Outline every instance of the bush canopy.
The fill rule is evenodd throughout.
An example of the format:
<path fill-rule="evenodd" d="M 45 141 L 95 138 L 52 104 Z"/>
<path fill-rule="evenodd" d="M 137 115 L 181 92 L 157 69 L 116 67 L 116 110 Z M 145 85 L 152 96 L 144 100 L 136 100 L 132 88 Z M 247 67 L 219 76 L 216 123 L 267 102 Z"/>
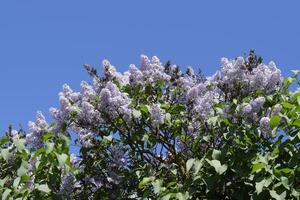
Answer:
<path fill-rule="evenodd" d="M 205 77 L 188 66 L 183 72 L 179 67 L 168 62 L 163 65 L 155 55 L 151 60 L 142 54 L 140 68 L 132 64 L 127 72 L 121 73 L 107 60 L 103 60 L 103 72 L 100 76 L 94 67 L 83 65 L 92 78 L 92 83 L 82 81 L 80 92 L 74 92 L 66 83 L 59 95 L 60 108 L 50 108 L 50 113 L 53 118 L 52 122 L 48 123 L 42 113 L 38 111 L 35 122 L 29 122 L 28 134 L 21 130 L 17 131 L 10 127 L 5 136 L 0 139 L 0 191 L 2 199 L 146 199 L 178 200 L 199 199 L 300 199 L 300 93 L 298 71 L 294 70 L 290 77 L 282 78 L 280 71 L 273 62 L 264 65 L 262 58 L 250 51 L 249 55 L 232 59 L 222 58 L 220 68 L 213 76 Z M 79 152 L 75 155 L 70 153 L 71 135 L 75 135 L 75 145 L 79 146 Z"/>

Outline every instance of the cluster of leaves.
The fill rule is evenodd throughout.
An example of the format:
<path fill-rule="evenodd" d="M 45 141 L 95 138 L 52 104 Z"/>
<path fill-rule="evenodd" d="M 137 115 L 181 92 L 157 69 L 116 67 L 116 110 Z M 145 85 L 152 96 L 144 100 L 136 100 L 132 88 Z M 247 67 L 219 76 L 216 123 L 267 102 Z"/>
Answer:
<path fill-rule="evenodd" d="M 131 99 L 130 105 L 133 110 L 132 114 L 134 119 L 130 128 L 122 115 L 113 118 L 109 114 L 99 110 L 106 120 L 106 124 L 99 126 L 93 122 L 76 121 L 77 113 L 72 113 L 66 124 L 62 125 L 60 134 L 44 133 L 42 137 L 44 147 L 36 149 L 27 144 L 25 136 L 22 132 L 14 133 L 10 129 L 0 141 L 0 162 L 1 166 L 0 177 L 0 191 L 2 199 L 162 199 L 166 200 L 177 199 L 181 200 L 196 199 L 300 199 L 300 92 L 291 92 L 289 88 L 293 84 L 299 84 L 298 72 L 294 70 L 294 75 L 285 79 L 280 87 L 271 93 L 264 92 L 258 90 L 250 94 L 242 94 L 237 91 L 228 91 L 220 86 L 230 98 L 221 99 L 215 103 L 212 109 L 213 114 L 206 120 L 202 120 L 196 136 L 188 134 L 189 124 L 194 120 L 187 111 L 190 105 L 186 104 L 182 101 L 173 101 L 171 97 L 181 96 L 185 93 L 176 84 L 168 85 L 162 80 L 140 86 L 123 85 L 114 80 L 115 85 Z M 69 150 L 69 141 L 68 124 L 75 123 L 82 127 L 90 126 L 97 135 L 94 139 L 92 146 L 81 146 L 77 163 L 72 162 Z M 282 105 L 280 112 L 270 117 L 270 134 L 265 134 L 255 122 L 251 123 L 241 112 L 241 108 L 256 98 L 263 96 L 266 100 L 264 108 L 258 112 L 259 117 L 265 116 L 277 105 Z M 160 108 L 164 114 L 164 121 L 158 126 L 154 126 L 150 123 L 152 118 L 150 105 L 159 101 Z M 256 56 L 252 50 L 245 65 L 250 71 L 263 62 L 261 58 Z M 65 175 L 75 177 L 70 186 L 72 192 L 66 192 L 62 186 Z M 95 70 L 89 66 L 85 66 L 91 76 L 97 79 L 101 79 Z M 101 100 L 98 95 L 90 104 L 97 105 Z M 198 82 L 204 82 L 200 75 Z M 167 63 L 166 70 L 171 66 Z"/>
<path fill-rule="evenodd" d="M 11 130 L 7 132 L 7 137 L 2 137 L 0 141 L 1 148 L 1 154 L 0 161 L 1 165 L 0 178 L 0 191 L 2 199 L 48 199 L 52 198 L 57 199 L 63 199 L 64 195 L 58 192 L 61 185 L 61 178 L 63 174 L 67 174 L 75 170 L 71 168 L 69 150 L 69 138 L 63 135 L 56 136 L 51 133 L 47 133 L 42 137 L 46 147 L 35 150 L 27 146 L 24 134 L 20 132 L 12 137 Z"/>

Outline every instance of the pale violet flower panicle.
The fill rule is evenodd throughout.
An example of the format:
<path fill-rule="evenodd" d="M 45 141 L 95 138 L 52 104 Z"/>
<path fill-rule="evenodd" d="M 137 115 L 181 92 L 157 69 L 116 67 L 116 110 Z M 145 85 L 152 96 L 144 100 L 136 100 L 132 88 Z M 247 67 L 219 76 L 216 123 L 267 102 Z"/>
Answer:
<path fill-rule="evenodd" d="M 96 97 L 96 93 L 93 87 L 94 86 L 89 85 L 87 82 L 83 81 L 82 81 L 80 85 L 81 87 L 81 96 L 83 100 L 90 100 L 95 98 Z"/>
<path fill-rule="evenodd" d="M 200 96 L 195 100 L 194 105 L 192 111 L 192 112 L 200 117 L 200 119 L 204 120 L 208 119 L 210 112 L 211 114 L 213 104 L 214 102 L 214 96 L 212 92 L 208 92 L 201 96 Z"/>
<path fill-rule="evenodd" d="M 187 72 L 186 72 L 189 77 L 194 78 L 195 78 L 195 74 L 193 68 L 190 66 L 187 67 Z"/>
<path fill-rule="evenodd" d="M 141 71 L 149 71 L 151 68 L 151 64 L 149 58 L 145 55 L 141 55 Z"/>
<path fill-rule="evenodd" d="M 144 55 L 141 55 L 141 71 L 143 74 L 146 81 L 151 83 L 159 80 L 168 81 L 172 78 L 167 74 L 164 72 L 164 68 L 158 58 L 155 56 L 152 57 L 152 61 L 150 61 L 148 57 Z"/>
<path fill-rule="evenodd" d="M 264 91 L 269 92 L 277 88 L 281 81 L 281 72 L 280 70 L 276 68 L 276 66 L 274 62 L 270 62 L 269 65 L 261 64 L 254 68 L 249 78 L 250 80 L 250 84 L 253 89 L 258 89 Z"/>
<path fill-rule="evenodd" d="M 107 60 L 106 59 L 102 61 L 104 73 L 105 77 L 107 81 L 113 81 L 114 79 L 118 80 L 121 84 L 128 84 L 129 80 L 129 73 L 125 72 L 126 73 L 122 74 L 119 72 L 117 72 L 116 68 Z"/>
<path fill-rule="evenodd" d="M 111 97 L 111 93 L 109 89 L 105 88 L 101 90 L 100 94 L 101 104 L 100 102 L 100 107 L 105 110 L 107 106 L 109 106 L 110 99 Z"/>
<path fill-rule="evenodd" d="M 37 149 L 42 148 L 44 144 L 43 141 L 42 137 L 44 134 L 45 133 L 49 131 L 48 128 L 49 125 L 48 124 L 45 119 L 45 118 L 41 112 L 39 110 L 36 115 L 36 122 L 29 121 L 28 123 L 29 129 L 29 134 L 26 135 L 26 140 L 27 144 L 31 145 L 32 147 Z"/>
<path fill-rule="evenodd" d="M 117 114 L 122 114 L 127 117 L 131 116 L 129 104 L 130 103 L 130 99 L 128 97 L 127 93 L 122 93 L 114 83 L 110 82 L 108 82 L 106 86 L 100 93 L 100 98 L 101 100 L 100 105 L 100 109 L 101 109 L 109 114 L 110 114 L 110 116 L 114 118 L 115 117 L 119 115 Z"/>
<path fill-rule="evenodd" d="M 251 104 L 253 112 L 259 112 L 260 108 L 261 109 L 265 102 L 265 98 L 263 97 L 259 97 L 255 99 L 251 102 Z"/>
<path fill-rule="evenodd" d="M 218 70 L 214 75 L 206 77 L 206 80 L 207 84 L 212 85 L 217 85 L 221 79 L 221 72 Z"/>
<path fill-rule="evenodd" d="M 268 136 L 268 135 L 271 131 L 270 122 L 270 118 L 268 117 L 262 117 L 260 120 L 260 126 L 262 133 L 265 137 Z"/>
<path fill-rule="evenodd" d="M 108 60 L 104 59 L 102 62 L 104 74 L 106 79 L 107 78 L 109 80 L 114 80 L 112 79 L 116 77 L 116 72 L 117 74 L 116 68 L 112 65 L 111 64 Z"/>
<path fill-rule="evenodd" d="M 155 128 L 164 123 L 165 115 L 165 111 L 161 109 L 159 104 L 155 104 L 150 106 L 150 111 L 152 123 L 152 126 L 155 127 Z"/>
<path fill-rule="evenodd" d="M 132 63 L 129 67 L 129 74 L 130 72 L 129 79 L 129 83 L 132 85 L 136 85 L 142 83 L 143 77 L 143 75 L 141 71 L 133 64 Z"/>
<path fill-rule="evenodd" d="M 223 81 L 228 84 L 231 85 L 238 82 L 242 82 L 246 81 L 246 70 L 244 64 L 245 62 L 243 57 L 238 57 L 238 58 L 233 60 L 229 60 L 226 58 L 222 58 L 221 61 L 221 72 L 223 77 Z"/>
<path fill-rule="evenodd" d="M 81 145 L 84 147 L 92 147 L 94 145 L 93 140 L 95 139 L 96 135 L 96 134 L 89 130 L 84 128 L 78 127 L 80 126 L 73 125 L 71 128 L 77 135 Z"/>
<path fill-rule="evenodd" d="M 199 91 L 198 87 L 192 87 L 187 93 L 187 98 L 188 102 L 190 102 L 196 100 L 196 99 L 199 95 Z"/>
<path fill-rule="evenodd" d="M 252 112 L 252 108 L 251 104 L 247 104 L 247 105 L 243 107 L 243 113 L 248 115 L 249 114 L 253 113 Z"/>
<path fill-rule="evenodd" d="M 70 112 L 71 106 L 72 106 L 70 102 L 64 95 L 60 94 L 59 99 L 61 107 L 61 110 L 67 112 L 67 113 Z"/>
<path fill-rule="evenodd" d="M 82 101 L 80 106 L 81 112 L 79 113 L 79 117 L 82 119 L 91 123 L 96 122 L 94 121 L 99 121 L 101 116 L 99 111 L 95 109 L 95 107 L 93 105 L 86 101 Z"/>
<path fill-rule="evenodd" d="M 177 79 L 177 86 L 184 89 L 186 91 L 187 91 L 193 87 L 195 86 L 195 80 L 190 77 L 179 77 L 179 79 Z"/>

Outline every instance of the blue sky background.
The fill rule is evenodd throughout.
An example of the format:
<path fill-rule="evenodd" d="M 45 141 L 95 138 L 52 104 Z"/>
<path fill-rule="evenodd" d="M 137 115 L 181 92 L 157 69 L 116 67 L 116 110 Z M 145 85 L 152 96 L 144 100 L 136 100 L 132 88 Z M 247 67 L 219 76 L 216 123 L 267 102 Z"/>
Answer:
<path fill-rule="evenodd" d="M 0 129 L 1 135 L 7 128 L 8 124 L 13 124 L 17 129 L 20 123 L 26 131 L 28 120 L 34 120 L 36 111 L 40 110 L 45 113 L 49 121 L 48 108 L 52 106 L 58 106 L 58 94 L 63 83 L 67 83 L 77 91 L 81 80 L 90 80 L 81 64 L 88 63 L 100 69 L 102 59 L 107 58 L 116 66 L 118 70 L 123 71 L 132 63 L 138 64 L 140 54 L 145 54 L 151 56 L 156 55 L 163 61 L 169 60 L 184 67 L 190 65 L 197 67 L 201 67 L 206 75 L 211 75 L 219 66 L 220 58 L 224 56 L 232 58 L 247 52 L 252 48 L 268 62 L 274 60 L 286 76 L 290 69 L 300 69 L 300 1 L 236 1 L 201 1 L 197 0 L 191 1 L 160 0 L 144 1 L 139 0 L 123 1 L 107 1 L 91 0 L 87 1 L 71 0 L 61 0 L 41 1 L 35 0 L 19 1 L 0 1 Z"/>

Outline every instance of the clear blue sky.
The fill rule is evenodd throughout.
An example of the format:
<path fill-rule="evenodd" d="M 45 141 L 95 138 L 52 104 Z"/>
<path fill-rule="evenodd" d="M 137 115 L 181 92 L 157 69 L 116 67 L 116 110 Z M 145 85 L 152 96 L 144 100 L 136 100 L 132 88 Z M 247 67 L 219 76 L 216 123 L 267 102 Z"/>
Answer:
<path fill-rule="evenodd" d="M 36 0 L 18 1 L 11 0 L 0 2 L 0 81 L 1 88 L 0 97 L 0 132 L 4 132 L 9 124 L 13 124 L 17 128 L 20 123 L 26 130 L 28 120 L 34 120 L 36 111 L 40 110 L 47 114 L 50 106 L 58 106 L 57 95 L 63 83 L 67 83 L 77 90 L 81 80 L 90 80 L 81 64 L 88 63 L 101 69 L 101 60 L 107 58 L 122 72 L 132 63 L 139 63 L 139 54 L 145 54 L 150 56 L 157 55 L 163 61 L 170 60 L 182 66 L 191 65 L 195 67 L 201 67 L 206 75 L 210 75 L 218 68 L 221 57 L 234 57 L 242 54 L 253 48 L 267 61 L 274 60 L 286 76 L 290 69 L 300 69 L 300 1 L 239 1 L 201 1 L 197 0 L 191 1 L 160 0 L 144 1 L 139 0 L 123 1 L 109 1 L 91 0 L 87 1 L 71 0 L 62 0 L 40 1 Z"/>

